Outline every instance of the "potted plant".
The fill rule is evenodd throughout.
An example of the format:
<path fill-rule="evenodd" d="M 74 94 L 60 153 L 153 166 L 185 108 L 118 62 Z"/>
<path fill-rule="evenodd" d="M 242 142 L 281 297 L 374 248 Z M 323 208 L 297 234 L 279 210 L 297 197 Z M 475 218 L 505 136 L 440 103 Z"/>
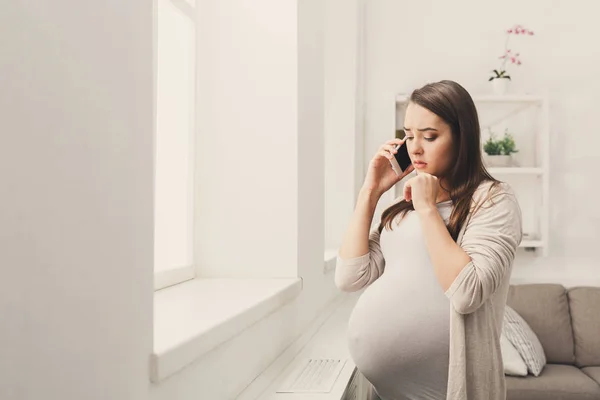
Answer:
<path fill-rule="evenodd" d="M 490 136 L 484 144 L 483 148 L 486 155 L 486 164 L 490 167 L 510 167 L 512 164 L 512 153 L 518 152 L 513 136 L 506 130 L 503 138 L 496 140 L 494 133 L 490 131 Z"/>
<path fill-rule="evenodd" d="M 511 35 L 534 35 L 533 31 L 526 29 L 522 25 L 517 25 L 506 31 L 506 36 L 504 52 L 499 58 L 502 62 L 499 68 L 492 71 L 494 75 L 493 75 L 488 79 L 492 84 L 492 89 L 495 94 L 502 94 L 506 93 L 508 84 L 511 78 L 507 71 L 506 67 L 507 61 L 517 66 L 521 65 L 520 54 L 515 52 L 508 48 L 508 45 Z"/>

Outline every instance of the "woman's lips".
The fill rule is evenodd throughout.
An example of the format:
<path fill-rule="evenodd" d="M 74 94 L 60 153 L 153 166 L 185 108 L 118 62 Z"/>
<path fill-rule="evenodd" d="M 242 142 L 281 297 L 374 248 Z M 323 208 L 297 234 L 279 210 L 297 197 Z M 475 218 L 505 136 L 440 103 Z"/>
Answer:
<path fill-rule="evenodd" d="M 414 161 L 416 162 L 413 162 L 413 164 L 415 168 L 422 168 L 426 166 L 427 164 L 428 163 L 418 161 Z"/>

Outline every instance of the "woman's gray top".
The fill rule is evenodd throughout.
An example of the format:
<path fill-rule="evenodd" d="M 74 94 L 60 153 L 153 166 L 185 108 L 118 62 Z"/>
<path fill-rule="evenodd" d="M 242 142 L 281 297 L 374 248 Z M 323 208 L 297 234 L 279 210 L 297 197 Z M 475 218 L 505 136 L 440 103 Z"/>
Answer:
<path fill-rule="evenodd" d="M 449 329 L 448 301 L 434 273 L 421 230 L 419 216 L 414 212 L 409 212 L 392 231 L 383 230 L 379 239 L 382 252 L 385 256 L 386 264 L 385 272 L 365 290 L 356 304 L 349 321 L 348 339 L 349 351 L 358 369 L 370 381 L 381 398 L 385 400 L 426 399 L 445 400 L 448 377 Z M 452 208 L 451 201 L 437 204 L 440 214 L 447 224 Z"/>

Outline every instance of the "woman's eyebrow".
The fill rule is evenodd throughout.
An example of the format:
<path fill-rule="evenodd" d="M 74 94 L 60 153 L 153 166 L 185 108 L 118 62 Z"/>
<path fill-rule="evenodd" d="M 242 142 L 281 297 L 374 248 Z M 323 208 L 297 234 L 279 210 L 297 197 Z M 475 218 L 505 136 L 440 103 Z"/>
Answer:
<path fill-rule="evenodd" d="M 421 132 L 429 131 L 433 131 L 437 132 L 437 129 L 429 127 L 421 129 L 416 129 Z M 411 129 L 404 127 L 404 130 L 407 131 L 411 131 Z"/>

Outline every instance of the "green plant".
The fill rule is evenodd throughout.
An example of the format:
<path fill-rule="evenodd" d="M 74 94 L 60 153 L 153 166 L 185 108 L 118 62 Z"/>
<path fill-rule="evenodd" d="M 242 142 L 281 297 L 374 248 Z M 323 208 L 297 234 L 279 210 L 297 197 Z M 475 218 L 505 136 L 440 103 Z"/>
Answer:
<path fill-rule="evenodd" d="M 501 143 L 502 143 L 502 148 L 504 156 L 505 155 L 511 155 L 509 154 L 518 152 L 514 139 L 506 130 L 505 134 L 503 139 Z"/>
<path fill-rule="evenodd" d="M 483 150 L 489 155 L 500 155 L 501 153 L 501 145 L 499 141 L 494 140 L 493 136 L 490 136 L 486 142 L 484 144 Z"/>
<path fill-rule="evenodd" d="M 495 139 L 494 133 L 490 131 L 490 136 L 484 144 L 483 148 L 485 152 L 489 155 L 509 155 L 518 152 L 514 139 L 510 133 L 506 130 L 503 138 L 498 140 Z"/>
<path fill-rule="evenodd" d="M 511 80 L 511 77 L 508 75 L 506 70 L 502 70 L 498 71 L 497 69 L 493 69 L 495 70 L 491 71 L 495 73 L 495 76 L 490 77 L 487 81 L 491 81 L 495 79 L 506 79 Z"/>

